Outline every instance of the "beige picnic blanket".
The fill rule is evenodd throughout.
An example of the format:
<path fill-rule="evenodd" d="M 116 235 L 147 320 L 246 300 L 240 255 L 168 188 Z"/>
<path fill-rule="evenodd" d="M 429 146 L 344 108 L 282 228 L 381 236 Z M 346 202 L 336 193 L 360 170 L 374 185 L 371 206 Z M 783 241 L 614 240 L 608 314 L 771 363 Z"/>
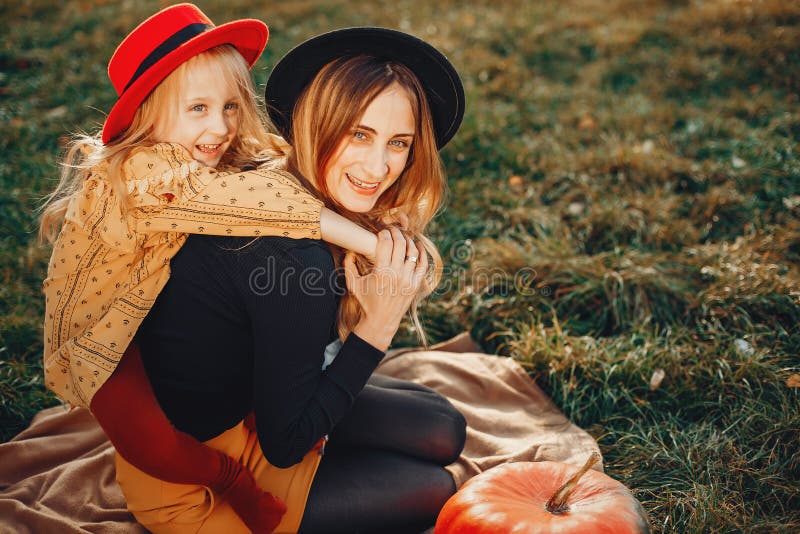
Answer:
<path fill-rule="evenodd" d="M 0 534 L 69 534 L 78 533 L 129 534 L 143 534 L 148 532 L 136 523 L 132 515 L 127 511 L 121 491 L 116 483 L 113 458 L 114 450 L 88 410 L 80 408 L 68 412 L 64 407 L 58 406 L 43 410 L 34 417 L 29 427 L 9 442 L 0 445 Z"/>
<path fill-rule="evenodd" d="M 459 460 L 448 468 L 459 485 L 475 475 L 495 465 L 511 461 L 549 460 L 580 464 L 594 451 L 599 452 L 596 442 L 589 434 L 569 422 L 515 360 L 469 351 L 477 348 L 466 335 L 427 350 L 405 349 L 388 354 L 376 372 L 425 384 L 447 396 L 466 417 L 468 425 L 466 446 Z M 124 499 L 115 481 L 112 447 L 88 411 L 79 408 L 68 412 L 63 406 L 44 409 L 34 417 L 29 428 L 7 443 L 0 444 L 0 534 L 147 533 L 126 510 Z"/>
<path fill-rule="evenodd" d="M 480 349 L 466 333 L 428 350 L 401 350 L 387 355 L 375 372 L 416 382 L 428 386 L 448 398 L 467 420 L 467 437 L 464 448 L 458 460 L 448 467 L 458 487 L 472 477 L 496 465 L 517 461 L 558 461 L 582 466 L 592 452 L 600 453 L 597 443 L 589 434 L 569 421 L 514 359 L 476 352 Z M 593 468 L 602 471 L 601 461 Z"/>

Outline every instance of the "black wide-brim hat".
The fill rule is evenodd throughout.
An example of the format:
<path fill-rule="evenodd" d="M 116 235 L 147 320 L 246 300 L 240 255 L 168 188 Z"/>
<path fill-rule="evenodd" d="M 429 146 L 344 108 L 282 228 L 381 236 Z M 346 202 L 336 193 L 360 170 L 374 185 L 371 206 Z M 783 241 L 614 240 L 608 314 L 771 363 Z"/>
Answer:
<path fill-rule="evenodd" d="M 399 31 L 377 27 L 354 27 L 332 31 L 312 38 L 298 45 L 281 58 L 272 70 L 266 85 L 265 96 L 268 113 L 279 131 L 286 139 L 290 139 L 292 114 L 295 103 L 305 88 L 326 63 L 341 57 L 365 55 L 404 64 L 417 76 L 426 94 L 432 117 L 437 146 L 440 150 L 455 134 L 463 119 L 465 100 L 463 86 L 456 70 L 447 58 L 435 48 L 421 39 Z"/>

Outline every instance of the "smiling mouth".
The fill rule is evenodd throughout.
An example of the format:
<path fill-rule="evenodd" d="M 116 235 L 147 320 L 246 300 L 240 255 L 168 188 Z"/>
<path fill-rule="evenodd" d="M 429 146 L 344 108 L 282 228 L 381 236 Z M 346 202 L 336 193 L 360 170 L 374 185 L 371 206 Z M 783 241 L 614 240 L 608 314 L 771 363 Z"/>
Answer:
<path fill-rule="evenodd" d="M 346 173 L 345 174 L 349 182 L 359 188 L 367 190 L 373 190 L 377 189 L 381 182 L 374 183 L 364 182 L 357 179 Z"/>
<path fill-rule="evenodd" d="M 222 144 L 199 144 L 195 146 L 197 147 L 197 149 L 201 152 L 208 153 L 212 153 L 217 151 L 221 145 Z"/>

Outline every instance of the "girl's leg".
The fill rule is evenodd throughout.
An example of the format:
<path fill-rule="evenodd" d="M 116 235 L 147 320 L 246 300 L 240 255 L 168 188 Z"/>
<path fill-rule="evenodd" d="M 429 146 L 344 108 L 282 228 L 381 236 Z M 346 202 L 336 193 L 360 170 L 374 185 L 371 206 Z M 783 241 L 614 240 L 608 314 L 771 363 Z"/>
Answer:
<path fill-rule="evenodd" d="M 445 398 L 430 388 L 407 381 L 376 374 L 372 376 L 353 404 L 351 412 L 337 424 L 332 433 L 329 445 L 332 449 L 360 447 L 393 451 L 444 466 L 456 460 L 463 447 L 466 434 L 466 423 L 462 414 Z"/>
<path fill-rule="evenodd" d="M 283 503 L 261 489 L 248 469 L 230 456 L 210 447 L 191 436 L 174 428 L 159 405 L 143 364 L 138 345 L 132 344 L 126 351 L 111 377 L 99 389 L 91 402 L 91 410 L 117 451 L 130 465 L 132 474 L 137 468 L 142 473 L 169 483 L 211 487 L 217 495 L 224 495 L 235 511 L 248 526 L 254 529 L 259 525 L 278 524 L 286 509 Z"/>
<path fill-rule="evenodd" d="M 312 485 L 299 532 L 303 534 L 370 533 L 408 533 L 420 532 L 433 525 L 442 506 L 456 489 L 451 475 L 439 465 L 392 452 L 370 449 L 353 449 L 347 452 L 340 448 L 325 453 Z"/>

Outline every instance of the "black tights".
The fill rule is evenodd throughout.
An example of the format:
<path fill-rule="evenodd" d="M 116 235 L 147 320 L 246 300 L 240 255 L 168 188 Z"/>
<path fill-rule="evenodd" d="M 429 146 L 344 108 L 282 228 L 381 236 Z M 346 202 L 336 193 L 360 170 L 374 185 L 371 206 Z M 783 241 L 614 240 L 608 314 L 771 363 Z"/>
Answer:
<path fill-rule="evenodd" d="M 368 533 L 413 532 L 432 526 L 441 507 L 456 490 L 452 476 L 442 467 L 456 460 L 464 445 L 466 426 L 463 416 L 443 397 L 431 389 L 406 381 L 374 374 L 355 401 L 351 411 L 334 429 L 312 486 L 300 530 L 302 534 Z"/>

